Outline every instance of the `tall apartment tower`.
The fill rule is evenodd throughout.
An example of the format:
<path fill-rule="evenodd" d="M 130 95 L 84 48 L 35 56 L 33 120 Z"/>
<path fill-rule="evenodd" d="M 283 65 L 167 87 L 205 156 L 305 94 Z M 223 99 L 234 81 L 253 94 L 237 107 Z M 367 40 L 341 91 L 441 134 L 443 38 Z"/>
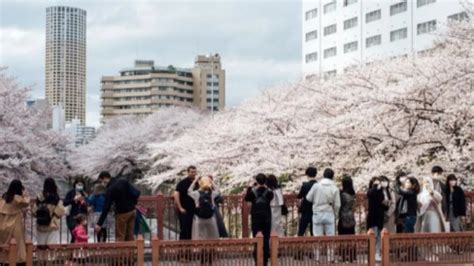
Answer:
<path fill-rule="evenodd" d="M 302 31 L 302 57 L 303 73 L 307 78 L 314 74 L 324 76 L 329 76 L 343 73 L 348 66 L 368 63 L 378 60 L 400 56 L 413 56 L 430 49 L 437 36 L 434 32 L 442 29 L 452 20 L 459 20 L 467 17 L 459 0 L 386 0 L 382 1 L 364 0 L 315 0 L 303 2 Z"/>
<path fill-rule="evenodd" d="M 134 67 L 121 70 L 117 76 L 103 76 L 101 80 L 102 103 L 101 107 L 102 123 L 110 118 L 122 115 L 148 115 L 161 108 L 173 106 L 181 106 L 206 110 L 211 113 L 225 109 L 225 71 L 222 67 L 220 56 L 216 54 L 211 56 L 197 55 L 193 68 L 180 68 L 172 66 L 156 66 L 153 60 L 136 60 Z"/>
<path fill-rule="evenodd" d="M 64 108 L 66 121 L 71 121 L 76 118 L 79 119 L 81 124 L 85 126 L 86 104 L 86 11 L 78 8 L 63 6 L 54 6 L 46 8 L 46 44 L 45 67 L 45 86 L 46 98 L 51 105 L 56 106 L 58 105 Z"/>

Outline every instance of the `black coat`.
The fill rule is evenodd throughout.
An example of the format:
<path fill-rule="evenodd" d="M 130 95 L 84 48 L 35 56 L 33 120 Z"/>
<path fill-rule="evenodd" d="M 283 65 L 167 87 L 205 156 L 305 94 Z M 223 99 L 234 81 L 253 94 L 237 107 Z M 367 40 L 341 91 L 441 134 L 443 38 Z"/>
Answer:
<path fill-rule="evenodd" d="M 384 222 L 384 212 L 388 209 L 383 203 L 384 197 L 383 190 L 378 188 L 374 186 L 374 187 L 369 189 L 367 193 L 368 203 L 367 226 L 367 228 L 376 227 L 382 230 Z"/>
<path fill-rule="evenodd" d="M 450 194 L 452 193 L 452 197 L 453 213 L 454 217 L 465 216 L 466 216 L 466 204 L 464 191 L 459 187 L 455 186 L 452 192 L 446 190 L 447 202 L 447 213 L 446 217 L 449 217 L 449 213 L 451 205 L 450 198 L 451 198 Z"/>
<path fill-rule="evenodd" d="M 304 182 L 297 197 L 302 200 L 301 201 L 299 208 L 299 212 L 302 213 L 312 213 L 312 203 L 306 200 L 306 196 L 309 192 L 315 183 L 317 183 L 316 179 L 313 179 L 306 182 Z"/>
<path fill-rule="evenodd" d="M 128 180 L 121 178 L 114 178 L 108 183 L 105 198 L 105 205 L 97 224 L 101 226 L 103 224 L 112 205 L 115 205 L 115 213 L 118 214 L 130 212 L 134 210 L 138 201 L 140 193 Z"/>

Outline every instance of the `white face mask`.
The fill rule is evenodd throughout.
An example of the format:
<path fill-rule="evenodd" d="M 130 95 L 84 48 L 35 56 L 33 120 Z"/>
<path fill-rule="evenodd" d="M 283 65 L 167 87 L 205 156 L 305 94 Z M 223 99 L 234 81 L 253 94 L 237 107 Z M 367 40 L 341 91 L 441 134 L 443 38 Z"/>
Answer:
<path fill-rule="evenodd" d="M 382 180 L 381 185 L 383 188 L 387 188 L 388 186 L 388 182 L 387 181 L 383 181 Z"/>
<path fill-rule="evenodd" d="M 449 181 L 450 186 L 456 186 L 457 182 L 456 180 L 453 180 Z"/>
<path fill-rule="evenodd" d="M 78 191 L 82 191 L 84 188 L 84 186 L 82 185 L 78 185 L 80 184 L 76 185 L 75 189 Z"/>

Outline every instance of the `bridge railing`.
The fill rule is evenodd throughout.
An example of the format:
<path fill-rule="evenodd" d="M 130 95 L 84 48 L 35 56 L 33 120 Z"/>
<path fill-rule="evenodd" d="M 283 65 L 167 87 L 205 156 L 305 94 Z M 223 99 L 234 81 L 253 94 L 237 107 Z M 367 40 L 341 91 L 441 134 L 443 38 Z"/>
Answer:
<path fill-rule="evenodd" d="M 145 251 L 143 238 L 139 237 L 136 241 L 105 243 L 88 243 L 80 244 L 78 243 L 62 245 L 58 245 L 38 246 L 28 242 L 26 246 L 27 253 L 26 266 L 62 266 L 85 265 L 131 265 L 144 266 L 144 257 Z"/>
<path fill-rule="evenodd" d="M 309 262 L 313 265 L 333 265 L 337 264 L 364 265 L 375 266 L 375 235 L 371 230 L 368 234 L 354 235 L 315 237 L 279 237 L 273 233 L 271 237 L 271 265 L 275 265 L 286 266 L 303 264 Z"/>
<path fill-rule="evenodd" d="M 256 238 L 200 240 L 161 240 L 154 236 L 150 247 L 146 249 L 142 236 L 135 241 L 125 242 L 74 244 L 41 246 L 34 245 L 28 241 L 26 245 L 26 265 L 52 266 L 93 265 L 151 265 L 155 266 L 170 265 L 252 265 L 263 266 L 263 238 L 260 233 Z M 370 231 L 368 234 L 324 237 L 279 237 L 273 233 L 270 239 L 270 266 L 315 265 L 375 265 L 375 235 Z M 382 240 L 382 266 L 395 265 L 420 265 L 439 264 L 448 265 L 467 264 L 472 265 L 474 261 L 474 232 L 423 234 L 419 233 L 409 234 L 389 234 L 383 231 Z M 0 246 L 0 252 L 3 256 L 0 265 L 5 264 L 13 266 L 20 262 L 17 258 L 17 244 L 13 241 L 8 246 Z"/>
<path fill-rule="evenodd" d="M 152 241 L 152 265 L 156 266 L 169 265 L 176 265 L 177 262 L 191 263 L 191 265 L 235 265 L 250 266 L 252 265 L 263 266 L 263 237 L 260 233 L 256 238 L 234 239 L 204 240 L 184 240 L 180 241 L 174 240 L 159 240 L 156 236 Z"/>
<path fill-rule="evenodd" d="M 416 265 L 439 264 L 449 265 L 474 263 L 474 232 L 438 233 L 395 234 L 384 231 L 382 235 L 382 248 L 383 266 L 396 265 Z"/>
<path fill-rule="evenodd" d="M 142 210 L 147 221 L 151 228 L 151 233 L 144 236 L 147 246 L 151 241 L 151 235 L 156 234 L 160 239 L 167 240 L 175 240 L 179 238 L 179 223 L 173 199 L 171 196 L 158 195 L 154 196 L 142 196 L 139 200 L 138 207 Z M 250 205 L 244 200 L 242 195 L 228 195 L 223 197 L 223 202 L 219 207 L 230 238 L 243 238 L 250 236 Z M 296 236 L 299 218 L 298 208 L 299 202 L 295 194 L 287 194 L 283 196 L 288 209 L 288 215 L 284 217 L 285 236 Z M 355 204 L 356 232 L 361 234 L 367 231 L 366 226 L 366 222 L 367 202 L 365 194 L 357 194 Z M 466 228 L 473 228 L 474 210 L 474 192 L 466 193 L 467 213 L 467 219 Z M 25 215 L 25 224 L 27 236 L 34 240 L 36 235 L 35 220 L 29 212 Z M 63 217 L 61 225 L 60 243 L 69 243 L 70 236 L 65 221 Z M 109 241 L 114 241 L 114 228 L 113 223 L 108 229 L 108 235 Z M 90 220 L 90 229 L 94 221 Z M 88 234 L 93 235 L 93 231 L 91 229 Z"/>

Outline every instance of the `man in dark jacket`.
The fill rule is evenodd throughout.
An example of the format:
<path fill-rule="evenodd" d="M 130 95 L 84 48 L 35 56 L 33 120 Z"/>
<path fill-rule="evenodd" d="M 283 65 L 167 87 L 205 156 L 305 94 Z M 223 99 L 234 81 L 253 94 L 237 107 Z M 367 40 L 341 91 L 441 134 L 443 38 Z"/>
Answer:
<path fill-rule="evenodd" d="M 266 183 L 267 177 L 263 174 L 259 173 L 255 178 L 256 183 L 252 182 L 247 189 L 245 197 L 245 201 L 252 203 L 251 210 L 251 219 L 252 235 L 255 237 L 260 231 L 263 235 L 264 239 L 264 265 L 268 265 L 267 264 L 270 254 L 269 242 L 271 230 L 271 219 L 272 219 L 270 203 L 274 196 L 273 192 L 268 188 L 266 187 Z"/>
<path fill-rule="evenodd" d="M 95 227 L 95 231 L 99 232 L 108 214 L 112 205 L 115 205 L 116 239 L 118 241 L 130 241 L 134 240 L 134 226 L 136 213 L 135 209 L 140 193 L 128 180 L 121 178 L 112 178 L 109 172 L 100 172 L 99 179 L 107 188 L 105 198 L 105 205 L 100 217 Z"/>
<path fill-rule="evenodd" d="M 308 181 L 303 183 L 303 184 L 297 197 L 301 200 L 299 210 L 300 214 L 301 214 L 299 223 L 298 232 L 298 236 L 303 236 L 305 233 L 309 225 L 310 230 L 310 234 L 313 235 L 312 226 L 312 220 L 313 216 L 312 207 L 312 203 L 306 200 L 306 196 L 316 182 L 317 169 L 313 167 L 308 167 L 306 170 L 306 176 L 308 177 Z"/>
<path fill-rule="evenodd" d="M 194 200 L 188 195 L 188 188 L 192 185 L 195 178 L 197 174 L 197 170 L 195 166 L 189 166 L 187 170 L 188 176 L 179 182 L 176 187 L 174 194 L 173 194 L 176 207 L 178 213 L 178 217 L 180 225 L 180 231 L 179 240 L 190 240 L 192 236 L 192 229 L 193 219 L 195 212 L 195 208 L 196 208 Z"/>

